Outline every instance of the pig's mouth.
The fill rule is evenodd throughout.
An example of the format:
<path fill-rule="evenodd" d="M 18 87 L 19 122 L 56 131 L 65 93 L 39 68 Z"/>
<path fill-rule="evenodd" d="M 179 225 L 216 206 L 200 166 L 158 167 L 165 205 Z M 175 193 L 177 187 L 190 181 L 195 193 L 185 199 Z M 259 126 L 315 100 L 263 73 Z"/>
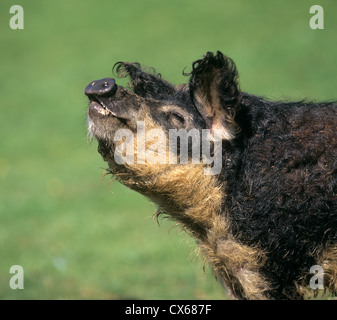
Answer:
<path fill-rule="evenodd" d="M 86 87 L 84 91 L 88 98 L 90 103 L 89 108 L 88 114 L 91 119 L 101 119 L 107 117 L 114 117 L 123 120 L 130 120 L 130 114 L 120 99 L 117 98 L 121 89 L 121 88 L 117 86 L 114 79 L 110 78 L 104 78 L 104 79 L 92 81 Z"/>
<path fill-rule="evenodd" d="M 90 116 L 94 113 L 100 114 L 102 116 L 110 116 L 108 115 L 116 116 L 104 103 L 94 99 L 90 101 L 89 112 L 89 116 Z"/>
<path fill-rule="evenodd" d="M 105 117 L 112 116 L 117 118 L 126 119 L 124 115 L 121 114 L 120 110 L 121 108 L 116 102 L 112 101 L 105 101 L 97 98 L 97 97 L 93 97 L 89 99 L 90 103 L 89 108 L 89 116 L 92 117 L 102 116 Z"/>
<path fill-rule="evenodd" d="M 108 98 L 104 98 L 90 97 L 89 100 L 90 102 L 89 107 L 88 114 L 91 119 L 103 119 L 114 118 L 120 121 L 124 124 L 132 120 L 132 116 L 130 108 L 121 101 L 115 99 L 110 97 Z"/>

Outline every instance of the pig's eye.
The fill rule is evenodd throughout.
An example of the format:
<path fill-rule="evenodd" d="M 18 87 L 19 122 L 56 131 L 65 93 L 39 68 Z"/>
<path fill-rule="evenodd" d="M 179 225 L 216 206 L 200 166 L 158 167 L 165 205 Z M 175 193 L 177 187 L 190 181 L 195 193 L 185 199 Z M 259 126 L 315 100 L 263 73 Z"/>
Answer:
<path fill-rule="evenodd" d="M 183 126 L 185 124 L 185 120 L 183 116 L 179 113 L 175 111 L 174 112 L 170 112 L 170 119 L 173 124 L 177 126 Z"/>

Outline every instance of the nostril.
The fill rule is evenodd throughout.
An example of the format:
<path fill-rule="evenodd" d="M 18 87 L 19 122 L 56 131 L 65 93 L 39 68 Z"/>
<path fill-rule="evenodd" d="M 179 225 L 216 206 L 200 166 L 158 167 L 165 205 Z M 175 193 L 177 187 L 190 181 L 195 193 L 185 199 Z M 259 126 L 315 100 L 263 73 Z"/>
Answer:
<path fill-rule="evenodd" d="M 87 85 L 84 91 L 85 95 L 91 95 L 102 96 L 106 95 L 110 96 L 114 94 L 116 90 L 117 86 L 114 79 L 110 78 L 103 78 L 105 79 L 97 80 L 93 81 Z"/>

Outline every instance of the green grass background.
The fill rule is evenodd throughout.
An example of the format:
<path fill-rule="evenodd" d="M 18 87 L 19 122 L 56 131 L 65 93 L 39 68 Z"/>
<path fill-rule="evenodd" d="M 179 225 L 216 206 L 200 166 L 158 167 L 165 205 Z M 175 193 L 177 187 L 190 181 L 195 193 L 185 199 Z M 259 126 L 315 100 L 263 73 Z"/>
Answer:
<path fill-rule="evenodd" d="M 100 179 L 106 165 L 96 151 L 96 142 L 88 143 L 86 137 L 86 112 L 88 103 L 82 89 L 92 80 L 111 76 L 111 68 L 116 61 L 136 61 L 155 67 L 168 80 L 176 84 L 188 81 L 182 75 L 182 70 L 208 51 L 220 50 L 234 59 L 239 71 L 242 90 L 276 99 L 337 99 L 337 4 L 335 0 L 285 0 L 281 1 L 253 0 L 220 1 L 182 0 L 158 1 L 154 0 L 104 1 L 75 0 L 71 1 L 19 0 L 14 3 L 24 6 L 24 30 L 10 30 L 9 25 L 9 9 L 13 1 L 1 0 L 0 5 L 0 274 L 0 299 L 220 299 L 227 298 L 207 267 L 204 274 L 202 260 L 193 254 L 196 246 L 193 241 L 164 219 L 158 227 L 151 217 L 156 208 L 143 197 L 113 182 L 108 186 L 109 178 Z M 309 8 L 315 4 L 321 4 L 325 12 L 325 30 L 311 30 L 309 26 Z M 9 267 L 18 264 L 24 268 L 24 290 L 12 290 L 9 286 Z"/>

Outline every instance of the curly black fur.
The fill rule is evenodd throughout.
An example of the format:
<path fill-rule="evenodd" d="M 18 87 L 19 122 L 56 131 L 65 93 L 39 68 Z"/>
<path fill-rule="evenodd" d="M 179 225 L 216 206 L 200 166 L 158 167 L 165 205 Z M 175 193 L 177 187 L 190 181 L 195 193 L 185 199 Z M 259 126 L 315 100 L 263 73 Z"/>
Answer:
<path fill-rule="evenodd" d="M 163 99 L 168 97 L 174 93 L 174 87 L 166 81 L 162 79 L 160 73 L 157 74 L 153 68 L 146 71 L 145 73 L 141 68 L 140 63 L 133 63 L 117 62 L 113 68 L 117 73 L 120 77 L 130 76 L 131 82 L 130 86 L 133 88 L 134 93 L 141 96 L 145 98 L 150 98 Z"/>
<path fill-rule="evenodd" d="M 219 50 L 214 56 L 212 52 L 207 52 L 203 59 L 200 59 L 192 63 L 192 72 L 185 74 L 191 76 L 189 83 L 192 97 L 194 97 L 195 92 L 200 88 L 201 94 L 205 96 L 212 103 L 213 98 L 210 86 L 215 82 L 215 90 L 222 93 L 219 96 L 221 104 L 228 110 L 234 109 L 239 106 L 240 98 L 240 94 L 239 87 L 237 82 L 238 74 L 236 67 L 232 59 L 225 57 Z"/>
<path fill-rule="evenodd" d="M 326 244 L 337 243 L 337 106 L 330 103 L 308 103 L 303 101 L 295 103 L 272 102 L 244 93 L 241 106 L 236 118 L 237 123 L 244 129 L 223 156 L 232 160 L 228 166 L 224 168 L 223 176 L 227 183 L 227 199 L 224 205 L 224 210 L 229 210 L 235 236 L 241 241 L 246 244 L 259 246 L 268 252 L 268 259 L 263 271 L 273 284 L 273 298 L 296 297 L 296 289 L 294 285 L 315 264 L 315 260 Z"/>
<path fill-rule="evenodd" d="M 99 142 L 99 150 L 111 166 L 111 170 L 123 183 L 155 200 L 162 209 L 184 225 L 198 241 L 211 262 L 237 298 L 248 299 L 262 298 L 275 299 L 302 299 L 310 277 L 309 268 L 316 264 L 322 264 L 325 268 L 329 288 L 333 291 L 337 288 L 337 104 L 332 102 L 317 103 L 304 101 L 294 102 L 274 102 L 240 91 L 238 83 L 238 73 L 233 61 L 219 52 L 215 54 L 208 52 L 203 59 L 193 62 L 188 84 L 175 87 L 153 72 L 144 72 L 139 64 L 119 62 L 114 67 L 120 76 L 130 76 L 132 92 L 119 87 L 110 97 L 88 97 L 95 102 L 89 114 L 92 129 Z M 203 179 L 197 168 L 189 167 L 175 171 L 174 165 L 166 168 L 148 166 L 140 172 L 136 166 L 129 170 L 115 165 L 113 161 L 112 133 L 117 129 L 128 125 L 139 118 L 141 114 L 146 114 L 148 119 L 152 119 L 154 126 L 167 130 L 174 128 L 216 129 L 220 131 L 223 145 L 223 167 L 221 173 L 212 179 Z M 97 105 L 100 101 L 114 116 L 97 113 Z M 212 204 L 219 201 L 219 210 Z M 256 286 L 252 279 L 259 282 Z"/>

